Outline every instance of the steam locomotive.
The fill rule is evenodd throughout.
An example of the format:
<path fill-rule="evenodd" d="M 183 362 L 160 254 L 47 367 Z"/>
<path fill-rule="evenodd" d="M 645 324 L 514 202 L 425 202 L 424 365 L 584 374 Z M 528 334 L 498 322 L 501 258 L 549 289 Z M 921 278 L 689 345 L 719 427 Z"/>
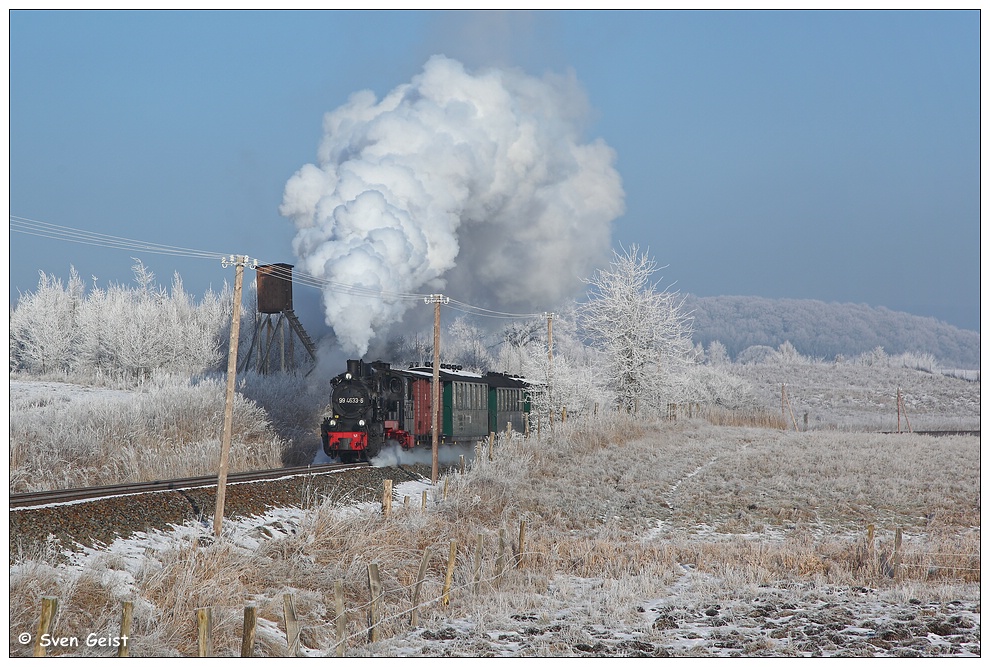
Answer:
<path fill-rule="evenodd" d="M 320 429 L 324 452 L 329 457 L 348 462 L 373 459 L 387 445 L 397 444 L 404 449 L 432 446 L 432 367 L 425 366 L 399 370 L 382 361 L 347 360 L 347 370 L 332 380 L 330 398 Z M 510 425 L 515 430 L 523 431 L 530 408 L 526 383 L 520 378 L 499 373 L 480 374 L 463 371 L 460 366 L 442 365 L 439 372 L 441 401 L 439 423 L 439 438 L 445 444 L 475 442 Z"/>

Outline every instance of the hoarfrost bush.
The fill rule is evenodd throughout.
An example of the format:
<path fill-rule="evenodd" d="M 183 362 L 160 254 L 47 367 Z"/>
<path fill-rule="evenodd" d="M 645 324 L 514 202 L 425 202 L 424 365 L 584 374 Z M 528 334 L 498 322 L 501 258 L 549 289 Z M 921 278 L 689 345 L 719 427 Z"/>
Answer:
<path fill-rule="evenodd" d="M 784 341 L 778 348 L 772 360 L 778 363 L 807 363 L 808 359 L 801 355 L 789 341 Z"/>
<path fill-rule="evenodd" d="M 262 375 L 252 372 L 240 374 L 239 392 L 265 410 L 275 431 L 288 443 L 283 455 L 283 462 L 287 465 L 301 465 L 311 463 L 320 445 L 317 428 L 329 399 L 329 386 L 324 376 L 316 374 L 310 377 L 293 374 Z"/>
<path fill-rule="evenodd" d="M 678 403 L 692 402 L 734 410 L 753 409 L 760 407 L 751 385 L 745 380 L 728 372 L 724 367 L 716 367 L 697 365 L 690 365 L 683 370 L 678 383 L 670 393 L 671 402 Z"/>
<path fill-rule="evenodd" d="M 10 460 L 12 491 L 22 491 L 117 483 L 183 476 L 210 474 L 217 469 L 225 400 L 225 386 L 219 380 L 202 378 L 192 381 L 156 375 L 137 392 L 86 392 L 84 388 L 73 398 L 27 409 L 12 410 L 10 421 Z M 235 393 L 233 435 L 238 446 L 232 451 L 231 470 L 242 470 L 279 467 L 284 442 L 273 432 L 263 408 Z"/>
<path fill-rule="evenodd" d="M 757 364 L 766 363 L 775 358 L 776 352 L 772 347 L 764 345 L 756 345 L 745 348 L 736 358 L 736 363 L 741 364 Z"/>
<path fill-rule="evenodd" d="M 936 372 L 938 368 L 938 363 L 934 356 L 928 353 L 912 352 L 907 352 L 896 356 L 891 359 L 892 364 L 898 366 L 909 369 L 932 373 Z"/>
<path fill-rule="evenodd" d="M 856 362 L 866 366 L 875 367 L 889 367 L 890 363 L 890 359 L 884 350 L 882 346 L 878 346 L 856 358 Z"/>

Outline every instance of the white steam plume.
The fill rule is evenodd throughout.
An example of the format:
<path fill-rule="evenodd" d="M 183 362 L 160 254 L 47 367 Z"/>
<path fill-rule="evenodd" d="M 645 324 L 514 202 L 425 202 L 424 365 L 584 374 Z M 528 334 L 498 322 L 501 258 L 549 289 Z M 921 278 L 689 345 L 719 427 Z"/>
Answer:
<path fill-rule="evenodd" d="M 371 91 L 359 92 L 324 118 L 324 135 L 318 151 L 318 165 L 306 164 L 287 183 L 280 212 L 297 225 L 294 247 L 300 271 L 331 281 L 387 293 L 384 297 L 366 297 L 328 287 L 323 296 L 326 320 L 347 352 L 364 356 L 374 336 L 384 333 L 420 300 L 395 295 L 445 291 L 452 298 L 493 309 L 519 312 L 554 308 L 581 289 L 581 280 L 608 258 L 612 221 L 624 212 L 622 181 L 613 166 L 616 154 L 602 140 L 580 143 L 580 124 L 586 112 L 586 99 L 573 77 L 534 78 L 516 71 L 493 69 L 470 74 L 455 60 L 435 55 L 410 83 L 399 86 L 378 102 Z"/>

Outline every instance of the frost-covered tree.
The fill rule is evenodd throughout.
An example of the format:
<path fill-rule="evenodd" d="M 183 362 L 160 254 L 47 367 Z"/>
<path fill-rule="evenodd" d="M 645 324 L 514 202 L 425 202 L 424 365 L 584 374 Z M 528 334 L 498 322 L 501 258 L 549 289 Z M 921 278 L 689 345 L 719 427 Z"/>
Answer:
<path fill-rule="evenodd" d="M 538 355 L 546 356 L 546 325 L 540 320 L 532 320 L 512 321 L 503 327 L 499 334 L 501 342 L 498 348 L 495 364 L 497 369 L 504 372 L 527 375 L 530 371 L 526 370 L 531 356 Z"/>
<path fill-rule="evenodd" d="M 789 340 L 786 340 L 779 345 L 773 360 L 783 364 L 794 364 L 807 363 L 808 359 L 801 355 Z"/>
<path fill-rule="evenodd" d="M 728 365 L 731 361 L 726 346 L 718 340 L 714 340 L 709 343 L 706 353 L 706 360 L 708 365 L 713 366 L 723 366 Z"/>
<path fill-rule="evenodd" d="M 546 319 L 536 319 L 523 323 L 515 323 L 507 328 L 500 356 L 500 360 L 511 359 L 514 363 L 506 366 L 509 372 L 521 374 L 531 382 L 530 394 L 534 413 L 551 425 L 566 409 L 569 414 L 592 413 L 595 403 L 603 405 L 610 400 L 602 396 L 599 381 L 600 375 L 595 367 L 594 357 L 578 337 L 575 310 L 570 306 L 552 315 L 553 333 L 552 356 L 550 342 L 550 328 Z"/>
<path fill-rule="evenodd" d="M 592 345 L 603 352 L 606 358 L 605 370 L 622 409 L 631 410 L 637 406 L 659 409 L 665 385 L 670 386 L 670 380 L 686 362 L 685 357 L 691 349 L 691 318 L 682 308 L 683 300 L 678 293 L 659 287 L 659 281 L 652 281 L 658 265 L 634 244 L 624 255 L 616 252 L 609 267 L 598 271 L 588 282 L 590 286 L 589 300 L 580 306 L 580 322 Z"/>
<path fill-rule="evenodd" d="M 65 372 L 73 367 L 75 360 L 75 350 L 79 337 L 77 322 L 84 289 L 81 279 L 73 266 L 70 270 L 70 277 L 67 287 L 58 279 L 41 272 L 37 289 L 33 292 L 21 295 L 15 308 L 10 312 L 10 366 L 38 373 Z"/>
<path fill-rule="evenodd" d="M 615 396 L 603 383 L 603 375 L 599 366 L 594 360 L 576 362 L 567 354 L 553 354 L 552 365 L 546 350 L 535 346 L 526 347 L 527 354 L 523 362 L 522 374 L 532 382 L 529 392 L 531 399 L 532 413 L 551 425 L 560 418 L 564 412 L 572 416 L 587 416 L 604 410 L 615 402 Z"/>
<path fill-rule="evenodd" d="M 471 371 L 484 372 L 492 369 L 495 360 L 488 348 L 487 335 L 481 328 L 470 323 L 464 315 L 455 319 L 453 323 L 446 329 L 441 346 L 442 356 L 451 363 L 458 364 Z"/>

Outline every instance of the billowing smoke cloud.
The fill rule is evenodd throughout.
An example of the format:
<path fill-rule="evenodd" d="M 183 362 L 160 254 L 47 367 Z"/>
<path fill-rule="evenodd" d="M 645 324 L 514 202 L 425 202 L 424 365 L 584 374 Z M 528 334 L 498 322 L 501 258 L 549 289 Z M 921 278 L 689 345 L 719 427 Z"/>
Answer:
<path fill-rule="evenodd" d="M 345 350 L 364 356 L 373 338 L 387 332 L 411 306 L 425 308 L 421 299 L 397 296 L 441 291 L 455 299 L 493 309 L 513 312 L 550 310 L 577 293 L 585 277 L 608 256 L 612 221 L 624 211 L 622 183 L 614 167 L 615 152 L 601 140 L 582 144 L 579 135 L 587 107 L 585 97 L 573 77 L 533 78 L 517 71 L 493 69 L 470 74 L 455 60 L 435 55 L 412 81 L 396 88 L 379 101 L 369 90 L 354 94 L 344 106 L 326 114 L 317 165 L 306 164 L 287 182 L 281 211 L 299 229 L 293 243 L 300 271 L 337 283 L 384 292 L 384 297 L 371 298 L 331 287 L 323 295 L 326 318 Z"/>

